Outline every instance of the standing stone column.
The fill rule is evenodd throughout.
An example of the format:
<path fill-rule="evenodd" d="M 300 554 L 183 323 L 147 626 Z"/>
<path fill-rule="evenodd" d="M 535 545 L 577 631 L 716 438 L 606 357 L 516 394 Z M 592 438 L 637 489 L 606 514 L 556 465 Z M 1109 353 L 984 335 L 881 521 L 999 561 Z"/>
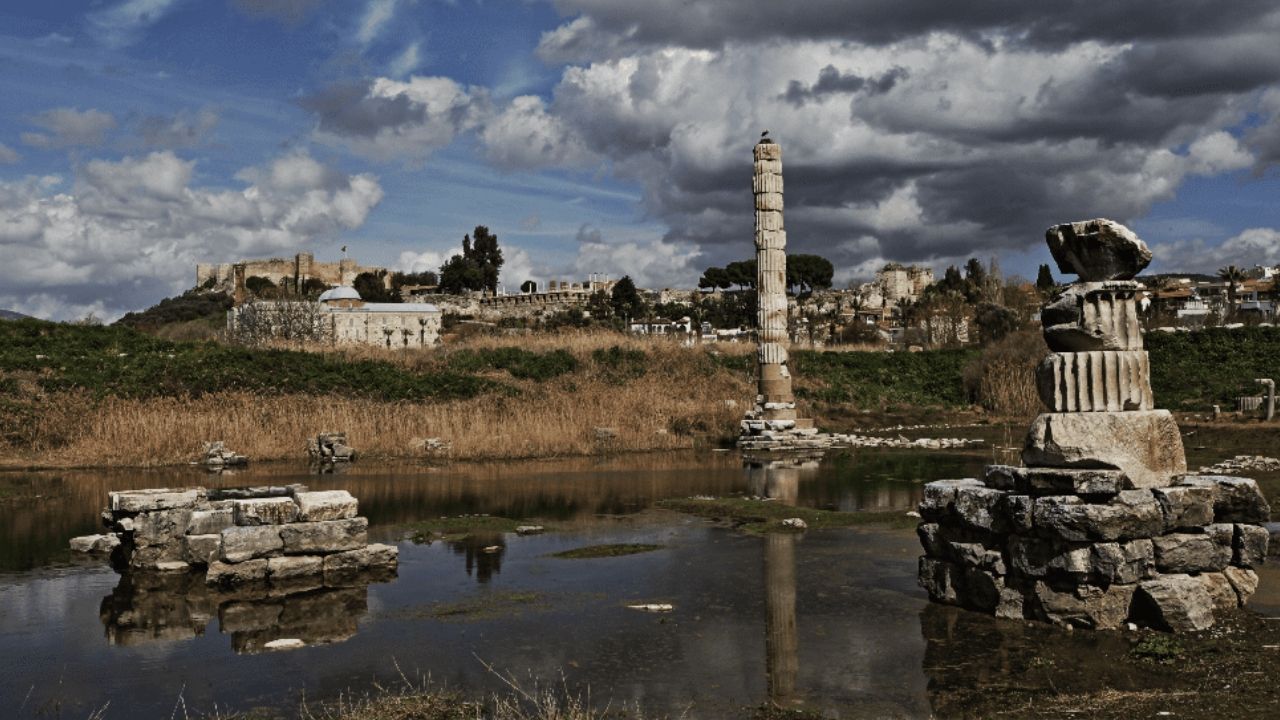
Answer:
<path fill-rule="evenodd" d="M 758 401 L 762 406 L 762 417 L 767 420 L 795 420 L 795 414 L 791 378 L 787 364 L 788 354 L 786 279 L 786 236 L 783 220 L 783 185 L 780 146 L 765 137 L 754 148 L 755 241 L 757 253 L 758 339 Z"/>

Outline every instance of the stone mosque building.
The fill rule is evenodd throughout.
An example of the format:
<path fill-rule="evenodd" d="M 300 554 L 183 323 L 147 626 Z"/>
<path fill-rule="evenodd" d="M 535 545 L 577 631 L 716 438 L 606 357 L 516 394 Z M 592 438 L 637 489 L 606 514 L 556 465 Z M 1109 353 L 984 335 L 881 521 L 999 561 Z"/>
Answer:
<path fill-rule="evenodd" d="M 362 345 L 392 349 L 431 347 L 439 342 L 442 313 L 436 305 L 425 303 L 366 303 L 354 288 L 348 285 L 340 285 L 323 292 L 316 301 L 291 301 L 255 300 L 235 307 L 228 313 L 227 328 L 231 337 L 242 336 L 247 332 L 259 337 L 300 338 L 337 345 Z"/>

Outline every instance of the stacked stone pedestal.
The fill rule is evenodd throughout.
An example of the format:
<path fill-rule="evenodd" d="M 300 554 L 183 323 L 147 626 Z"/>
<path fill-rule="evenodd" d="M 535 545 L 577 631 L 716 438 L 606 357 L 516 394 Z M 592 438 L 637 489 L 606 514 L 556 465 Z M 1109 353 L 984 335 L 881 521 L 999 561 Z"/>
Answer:
<path fill-rule="evenodd" d="M 282 594 L 340 585 L 349 577 L 366 571 L 395 570 L 398 559 L 396 547 L 367 543 L 367 519 L 358 516 L 358 501 L 346 491 L 309 492 L 304 485 L 206 490 L 202 488 L 110 492 L 110 505 L 102 517 L 111 534 L 73 540 L 73 545 L 109 548 L 114 564 L 123 571 L 138 573 L 184 573 L 205 570 L 205 584 L 225 588 L 264 583 Z"/>
<path fill-rule="evenodd" d="M 1135 304 L 1138 284 L 1131 279 L 1151 260 L 1150 250 L 1126 228 L 1105 219 L 1059 225 L 1047 231 L 1048 245 L 1061 271 L 1079 275 L 1080 280 L 1042 310 L 1043 335 L 1052 353 L 1037 367 L 1037 387 L 1049 411 L 1035 418 L 1021 454 L 1025 467 L 989 466 L 982 479 L 942 481 L 926 485 L 919 534 L 926 553 L 920 560 L 919 578 L 932 600 L 990 612 L 1000 617 L 1033 619 L 1076 627 L 1103 629 L 1130 623 L 1174 631 L 1199 630 L 1213 625 L 1214 613 L 1244 606 L 1258 585 L 1254 568 L 1267 557 L 1269 506 L 1253 479 L 1188 474 L 1180 432 L 1170 412 L 1155 409 Z"/>
<path fill-rule="evenodd" d="M 920 581 L 935 602 L 958 605 L 1008 618 L 1031 619 L 1092 629 L 1118 628 L 1128 622 L 1174 631 L 1202 629 L 1213 624 L 1213 612 L 1243 606 L 1258 584 L 1253 568 L 1265 560 L 1269 536 L 1263 525 L 1271 511 L 1253 480 L 1218 476 L 1181 476 L 1172 487 L 1135 488 L 1122 471 L 1053 469 L 990 466 L 984 479 L 950 480 L 928 483 L 920 510 L 923 521 L 917 530 L 926 553 L 920 560 Z"/>

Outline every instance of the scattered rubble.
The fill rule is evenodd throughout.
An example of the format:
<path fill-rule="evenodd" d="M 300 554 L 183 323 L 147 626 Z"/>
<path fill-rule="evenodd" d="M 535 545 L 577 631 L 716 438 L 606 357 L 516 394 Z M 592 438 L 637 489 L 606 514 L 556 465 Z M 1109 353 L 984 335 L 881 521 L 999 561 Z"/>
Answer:
<path fill-rule="evenodd" d="M 221 469 L 227 467 L 242 466 L 247 465 L 248 461 L 247 457 L 236 453 L 228 449 L 222 440 L 216 441 L 204 441 L 200 459 L 197 463 L 212 469 Z"/>
<path fill-rule="evenodd" d="M 323 432 L 308 440 L 307 452 L 312 461 L 324 464 L 329 464 L 353 461 L 356 456 L 355 450 L 348 444 L 345 432 Z"/>
<path fill-rule="evenodd" d="M 1200 474 L 1227 474 L 1235 472 L 1248 471 L 1275 472 L 1280 470 L 1280 458 L 1276 458 L 1258 455 L 1254 456 L 1248 455 L 1238 455 L 1233 458 L 1222 461 L 1214 465 L 1199 468 Z"/>

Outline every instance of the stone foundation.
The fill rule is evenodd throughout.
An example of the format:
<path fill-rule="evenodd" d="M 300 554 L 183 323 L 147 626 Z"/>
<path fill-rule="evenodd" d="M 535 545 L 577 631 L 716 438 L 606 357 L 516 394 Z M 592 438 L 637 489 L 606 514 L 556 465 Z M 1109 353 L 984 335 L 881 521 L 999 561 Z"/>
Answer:
<path fill-rule="evenodd" d="M 101 516 L 110 533 L 71 540 L 73 549 L 111 553 L 113 564 L 124 572 L 148 574 L 203 572 L 206 585 L 227 588 L 257 584 L 285 592 L 304 587 L 311 589 L 343 583 L 349 577 L 365 571 L 394 570 L 398 562 L 397 547 L 367 543 L 367 519 L 358 516 L 358 501 L 346 491 L 309 492 L 305 486 L 293 485 L 283 487 L 161 489 L 109 492 L 110 505 Z"/>
<path fill-rule="evenodd" d="M 926 484 L 918 533 L 926 554 L 920 559 L 919 580 L 934 602 L 957 605 L 1011 619 L 1030 619 L 1090 629 L 1116 628 L 1128 623 L 1174 631 L 1203 629 L 1212 625 L 1214 612 L 1243 606 L 1258 584 L 1253 568 L 1265 561 L 1270 533 L 1260 524 L 1270 511 L 1254 480 L 1216 476 L 1183 476 L 1170 487 L 1134 490 L 1123 473 L 1112 471 L 1019 468 L 991 465 L 985 479 L 947 480 Z"/>

